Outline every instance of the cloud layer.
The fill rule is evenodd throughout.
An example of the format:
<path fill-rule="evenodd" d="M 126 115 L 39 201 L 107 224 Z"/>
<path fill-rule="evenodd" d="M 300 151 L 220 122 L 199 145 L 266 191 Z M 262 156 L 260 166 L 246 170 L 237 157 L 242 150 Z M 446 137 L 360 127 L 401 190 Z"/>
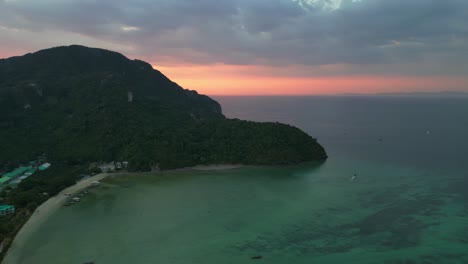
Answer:
<path fill-rule="evenodd" d="M 301 65 L 312 69 L 325 65 L 354 65 L 354 67 L 335 67 L 336 74 L 353 73 L 406 73 L 440 75 L 460 75 L 468 71 L 467 61 L 468 57 L 468 1 L 464 0 L 297 0 L 132 0 L 0 0 L 0 43 L 4 53 L 18 50 L 31 51 L 52 46 L 76 43 L 113 49 L 132 57 L 142 58 L 156 64 L 166 65 L 177 64 L 212 64 L 217 63 L 243 65 L 265 65 L 274 66 Z"/>

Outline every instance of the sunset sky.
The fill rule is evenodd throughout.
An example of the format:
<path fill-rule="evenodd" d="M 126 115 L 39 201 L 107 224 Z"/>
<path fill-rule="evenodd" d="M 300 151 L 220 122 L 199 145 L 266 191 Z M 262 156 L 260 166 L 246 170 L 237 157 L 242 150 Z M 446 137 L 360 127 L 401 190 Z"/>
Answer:
<path fill-rule="evenodd" d="M 119 51 L 128 57 L 146 61 L 185 88 L 197 90 L 207 95 L 283 95 L 402 92 L 429 91 L 468 91 L 468 1 L 464 0 L 132 0 L 0 0 L 0 59 L 55 46 L 77 44 Z"/>

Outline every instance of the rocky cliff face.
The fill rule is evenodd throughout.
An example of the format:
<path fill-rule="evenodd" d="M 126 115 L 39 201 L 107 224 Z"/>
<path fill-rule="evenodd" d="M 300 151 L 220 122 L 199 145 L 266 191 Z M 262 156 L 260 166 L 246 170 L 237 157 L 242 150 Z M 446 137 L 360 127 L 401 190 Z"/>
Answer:
<path fill-rule="evenodd" d="M 41 97 L 46 97 L 45 101 L 65 100 L 72 96 L 85 97 L 89 100 L 100 101 L 102 96 L 121 97 L 127 101 L 130 92 L 133 101 L 143 101 L 155 98 L 189 113 L 201 119 L 208 118 L 222 118 L 221 107 L 217 102 L 206 96 L 200 95 L 195 91 L 186 90 L 170 80 L 160 72 L 154 69 L 148 63 L 137 60 L 130 60 L 118 53 L 101 49 L 89 48 L 75 45 L 73 46 L 52 48 L 23 56 L 0 60 L 0 97 L 4 101 L 11 100 L 8 108 L 22 106 L 29 104 L 33 108 L 44 101 Z"/>

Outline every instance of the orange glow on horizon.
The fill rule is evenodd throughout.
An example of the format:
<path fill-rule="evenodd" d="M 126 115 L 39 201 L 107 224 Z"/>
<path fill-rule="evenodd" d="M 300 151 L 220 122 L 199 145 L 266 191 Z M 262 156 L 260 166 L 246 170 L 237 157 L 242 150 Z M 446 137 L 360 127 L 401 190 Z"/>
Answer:
<path fill-rule="evenodd" d="M 180 66 L 166 67 L 154 66 L 162 72 L 186 89 L 196 90 L 200 93 L 210 95 L 328 95 L 348 93 L 371 93 L 404 92 L 458 91 L 468 88 L 468 78 L 452 77 L 441 77 L 433 76 L 429 77 L 411 76 L 352 76 L 300 77 L 280 76 L 267 72 L 267 67 L 222 65 L 212 66 Z"/>

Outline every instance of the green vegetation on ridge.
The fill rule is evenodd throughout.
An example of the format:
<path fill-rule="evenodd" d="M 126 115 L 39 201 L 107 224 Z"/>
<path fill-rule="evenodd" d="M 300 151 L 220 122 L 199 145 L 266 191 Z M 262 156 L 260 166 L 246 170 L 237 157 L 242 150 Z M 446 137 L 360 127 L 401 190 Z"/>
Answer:
<path fill-rule="evenodd" d="M 115 52 L 78 46 L 68 46 L 49 49 L 19 57 L 0 60 L 0 171 L 7 171 L 45 154 L 53 165 L 51 169 L 37 173 L 21 182 L 16 188 L 4 187 L 0 194 L 1 203 L 16 205 L 16 214 L 0 218 L 0 242 L 4 242 L 0 258 L 5 253 L 15 235 L 38 205 L 76 181 L 81 173 L 87 173 L 88 165 L 93 162 L 129 161 L 129 171 L 146 171 L 154 168 L 167 169 L 186 167 L 202 164 L 254 164 L 261 165 L 288 164 L 306 161 L 325 159 L 328 155 L 316 140 L 297 128 L 279 123 L 261 123 L 224 118 L 219 103 L 206 96 L 182 88 L 146 63 L 138 60 L 130 60 Z"/>
<path fill-rule="evenodd" d="M 130 170 L 146 170 L 156 166 L 165 169 L 212 163 L 278 164 L 285 164 L 326 158 L 325 152 L 316 140 L 294 127 L 277 123 L 259 123 L 226 119 L 222 114 L 220 105 L 208 97 L 182 88 L 144 62 L 128 59 L 120 54 L 100 49 L 93 49 L 80 46 L 68 46 L 49 49 L 19 57 L 0 60 L 0 111 L 2 115 L 0 121 L 0 165 L 15 165 L 45 152 L 54 163 L 69 165 L 81 165 L 95 161 L 129 160 Z"/>

